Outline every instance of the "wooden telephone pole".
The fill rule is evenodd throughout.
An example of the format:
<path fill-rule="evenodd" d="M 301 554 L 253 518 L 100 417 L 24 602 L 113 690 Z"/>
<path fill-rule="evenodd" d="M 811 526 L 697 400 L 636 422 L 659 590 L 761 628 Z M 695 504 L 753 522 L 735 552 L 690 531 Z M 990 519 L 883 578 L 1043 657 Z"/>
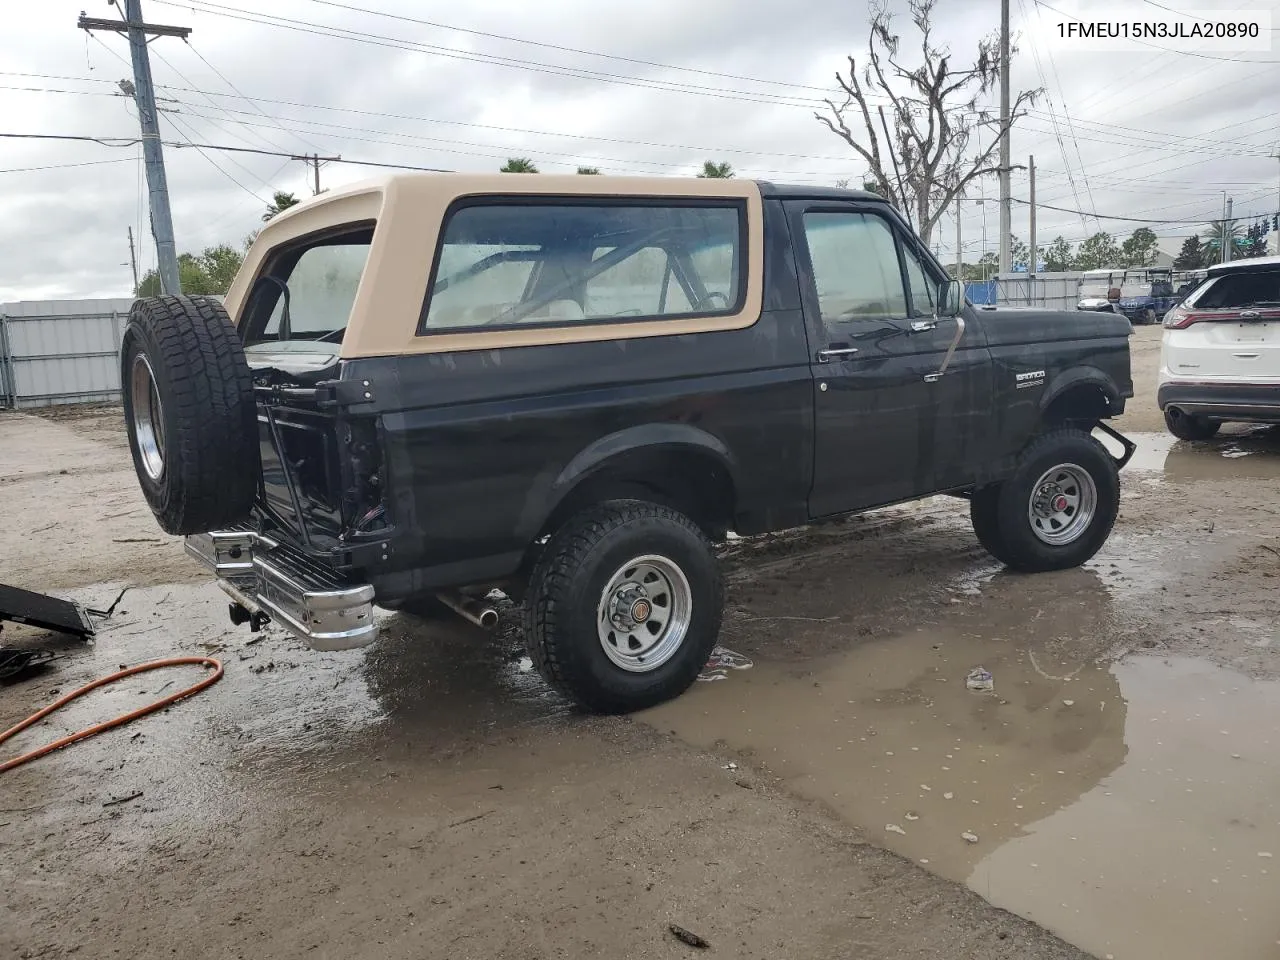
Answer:
<path fill-rule="evenodd" d="M 120 21 L 80 16 L 77 26 L 87 31 L 109 31 L 128 35 L 134 78 L 134 96 L 141 126 L 152 229 L 157 249 L 158 271 L 164 294 L 176 295 L 181 292 L 175 241 L 148 49 L 148 38 L 163 36 L 178 37 L 185 40 L 192 30 L 188 28 L 144 23 L 141 10 L 141 0 L 124 0 L 124 19 Z"/>

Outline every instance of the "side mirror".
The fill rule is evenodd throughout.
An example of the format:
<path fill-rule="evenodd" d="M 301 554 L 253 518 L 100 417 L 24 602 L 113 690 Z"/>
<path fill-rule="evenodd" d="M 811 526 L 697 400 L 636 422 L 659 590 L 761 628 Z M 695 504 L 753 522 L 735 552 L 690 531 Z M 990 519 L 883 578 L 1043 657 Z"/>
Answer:
<path fill-rule="evenodd" d="M 961 313 L 966 302 L 965 285 L 961 280 L 951 279 L 942 284 L 940 303 L 939 316 L 946 317 L 955 317 Z"/>

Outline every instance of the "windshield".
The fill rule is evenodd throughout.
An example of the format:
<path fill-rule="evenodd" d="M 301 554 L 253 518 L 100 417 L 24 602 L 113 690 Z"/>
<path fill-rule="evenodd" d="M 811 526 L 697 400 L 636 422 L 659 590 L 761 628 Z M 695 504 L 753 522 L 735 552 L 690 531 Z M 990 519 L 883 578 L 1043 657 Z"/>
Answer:
<path fill-rule="evenodd" d="M 318 341 L 337 344 L 341 342 L 365 267 L 372 239 L 372 229 L 363 229 L 357 232 L 324 239 L 276 258 L 255 284 L 246 343 L 249 347 L 268 345 L 274 350 L 308 348 L 285 346 L 294 342 L 311 343 Z"/>
<path fill-rule="evenodd" d="M 1097 298 L 1106 299 L 1110 288 L 1110 282 L 1106 279 L 1092 280 L 1082 281 L 1080 287 L 1080 296 L 1082 299 L 1087 298 Z"/>

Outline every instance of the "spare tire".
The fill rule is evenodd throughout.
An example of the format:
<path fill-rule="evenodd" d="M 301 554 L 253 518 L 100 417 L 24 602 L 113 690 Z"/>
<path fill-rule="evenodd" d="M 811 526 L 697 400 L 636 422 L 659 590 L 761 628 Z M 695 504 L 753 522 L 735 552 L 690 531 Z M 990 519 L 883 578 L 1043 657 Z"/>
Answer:
<path fill-rule="evenodd" d="M 238 333 L 221 304 L 213 298 L 198 296 L 164 296 L 139 299 L 133 304 L 123 340 L 121 356 L 121 380 L 128 437 L 136 472 L 143 492 L 160 526 L 169 534 L 182 535 L 210 531 L 248 518 L 258 490 L 259 460 L 256 407 L 252 377 Z"/>

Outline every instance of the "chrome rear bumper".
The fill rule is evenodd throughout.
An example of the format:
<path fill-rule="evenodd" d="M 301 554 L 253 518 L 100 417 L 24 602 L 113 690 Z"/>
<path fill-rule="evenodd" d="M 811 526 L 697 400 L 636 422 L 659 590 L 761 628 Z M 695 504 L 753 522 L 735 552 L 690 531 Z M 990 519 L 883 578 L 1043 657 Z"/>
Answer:
<path fill-rule="evenodd" d="M 314 649 L 324 652 L 364 647 L 375 640 L 379 631 L 373 615 L 374 588 L 368 584 L 350 584 L 336 572 L 284 544 L 250 530 L 232 529 L 188 536 L 185 541 L 186 552 L 214 571 L 221 589 L 251 614 L 264 614 L 308 643 Z"/>

